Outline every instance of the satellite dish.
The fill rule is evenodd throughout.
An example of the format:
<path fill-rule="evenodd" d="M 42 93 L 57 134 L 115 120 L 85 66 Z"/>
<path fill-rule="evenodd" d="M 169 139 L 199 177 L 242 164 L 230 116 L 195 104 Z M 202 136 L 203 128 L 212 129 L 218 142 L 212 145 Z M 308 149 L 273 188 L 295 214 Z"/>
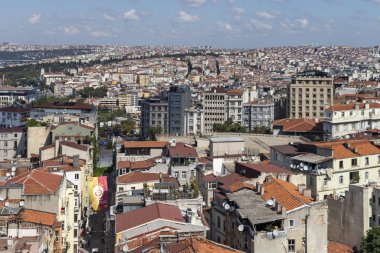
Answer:
<path fill-rule="evenodd" d="M 272 231 L 274 232 L 272 232 L 274 236 L 278 237 L 277 236 L 279 235 L 279 231 L 276 229 L 274 230 Z"/>
<path fill-rule="evenodd" d="M 302 171 L 304 170 L 302 165 L 300 168 L 301 172 Z"/>
<path fill-rule="evenodd" d="M 300 163 L 300 166 L 303 167 L 305 165 L 302 163 Z"/>
<path fill-rule="evenodd" d="M 224 210 L 229 210 L 230 208 L 230 206 L 227 202 L 224 207 L 226 209 Z"/>
<path fill-rule="evenodd" d="M 18 156 L 17 154 L 17 158 L 21 158 L 21 157 L 20 153 Z"/>
<path fill-rule="evenodd" d="M 8 205 L 9 207 L 9 202 L 7 200 L 4 205 L 7 207 Z"/>
<path fill-rule="evenodd" d="M 12 167 L 11 170 L 12 172 L 16 171 L 16 167 Z"/>
<path fill-rule="evenodd" d="M 290 164 L 290 168 L 294 168 L 294 165 L 292 164 Z"/>
<path fill-rule="evenodd" d="M 11 173 L 12 178 L 13 177 L 15 176 L 15 172 L 13 170 Z"/>
<path fill-rule="evenodd" d="M 223 202 L 222 204 L 223 208 L 225 206 L 227 202 Z"/>
<path fill-rule="evenodd" d="M 241 233 L 244 229 L 244 224 L 243 226 L 242 224 L 238 226 L 238 229 Z"/>
<path fill-rule="evenodd" d="M 271 200 L 269 200 L 265 203 L 269 206 L 273 206 L 274 205 L 274 201 L 270 199 Z"/>
<path fill-rule="evenodd" d="M 123 252 L 127 252 L 128 250 L 128 246 L 129 245 L 125 244 L 122 249 L 123 249 Z"/>
<path fill-rule="evenodd" d="M 8 171 L 6 174 L 7 177 L 10 177 L 11 175 Z"/>
<path fill-rule="evenodd" d="M 305 164 L 303 168 L 306 172 L 308 170 L 308 166 L 306 165 Z"/>
<path fill-rule="evenodd" d="M 232 205 L 229 210 L 231 212 L 233 212 L 235 209 L 234 205 L 233 207 Z"/>
<path fill-rule="evenodd" d="M 20 201 L 19 205 L 21 206 L 19 207 L 23 207 L 25 203 L 24 201 Z"/>

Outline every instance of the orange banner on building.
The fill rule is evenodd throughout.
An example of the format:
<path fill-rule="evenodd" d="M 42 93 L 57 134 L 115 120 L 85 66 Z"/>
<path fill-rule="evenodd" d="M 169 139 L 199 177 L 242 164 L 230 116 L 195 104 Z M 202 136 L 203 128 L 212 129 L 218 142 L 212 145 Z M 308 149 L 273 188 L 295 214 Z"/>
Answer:
<path fill-rule="evenodd" d="M 102 210 L 106 210 L 108 206 L 108 193 L 107 178 L 106 176 L 103 176 L 99 177 L 90 177 L 89 180 L 89 196 L 92 210 L 97 211 Z"/>

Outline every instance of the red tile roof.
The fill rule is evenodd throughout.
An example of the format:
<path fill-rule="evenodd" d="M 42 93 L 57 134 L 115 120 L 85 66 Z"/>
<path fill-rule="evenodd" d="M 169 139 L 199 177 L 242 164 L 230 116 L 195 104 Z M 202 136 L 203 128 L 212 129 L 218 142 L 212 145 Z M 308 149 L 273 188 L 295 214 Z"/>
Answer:
<path fill-rule="evenodd" d="M 83 151 L 87 151 L 88 150 L 88 146 L 87 145 L 83 145 L 68 141 L 61 141 L 60 144 L 66 146 L 76 149 Z"/>
<path fill-rule="evenodd" d="M 242 182 L 246 180 L 248 180 L 249 179 L 236 173 L 232 173 L 225 176 L 218 177 L 219 188 L 231 192 L 232 189 L 230 187 L 236 182 Z"/>
<path fill-rule="evenodd" d="M 228 90 L 227 93 L 229 95 L 242 95 L 243 93 L 244 92 L 240 89 L 231 89 L 233 90 Z"/>
<path fill-rule="evenodd" d="M 165 148 L 165 147 L 168 143 L 169 142 L 161 141 L 124 141 L 124 148 Z"/>
<path fill-rule="evenodd" d="M 337 242 L 331 241 L 329 241 L 328 244 L 328 253 L 353 253 L 353 250 L 348 246 Z"/>
<path fill-rule="evenodd" d="M 272 123 L 273 127 L 282 127 L 282 131 L 287 132 L 319 132 L 323 131 L 323 122 L 318 122 L 317 123 L 315 119 L 302 119 L 304 118 L 299 119 L 295 119 L 285 118 L 286 119 L 281 119 L 273 121 Z"/>
<path fill-rule="evenodd" d="M 134 162 L 128 161 L 119 161 L 118 164 L 117 168 L 119 169 L 123 169 L 126 168 L 132 170 L 141 170 L 148 169 L 156 165 L 155 159 L 158 159 L 156 158 L 151 158 L 153 159 L 149 159 L 142 161 L 138 161 Z"/>
<path fill-rule="evenodd" d="M 48 195 L 56 193 L 61 183 L 63 177 L 59 175 L 52 174 L 38 170 L 32 170 L 32 171 L 25 173 L 10 179 L 6 181 L 5 185 L 16 184 L 21 184 L 24 186 L 23 191 L 23 195 Z"/>
<path fill-rule="evenodd" d="M 264 183 L 264 193 L 262 196 L 264 200 L 269 200 L 273 198 L 284 207 L 285 207 L 288 212 L 303 205 L 308 204 L 312 202 L 312 198 L 305 197 L 305 196 L 298 192 L 297 187 L 293 184 L 270 176 L 269 182 Z"/>
<path fill-rule="evenodd" d="M 321 143 L 315 143 L 316 146 L 324 148 L 333 149 L 333 158 L 337 159 L 341 159 L 350 158 L 361 156 L 372 155 L 380 154 L 380 148 L 379 148 L 368 140 L 344 140 L 340 141 L 336 141 Z"/>
<path fill-rule="evenodd" d="M 168 146 L 169 156 L 173 158 L 197 158 L 198 156 L 196 149 L 192 146 L 191 145 L 179 142 L 173 147 L 174 146 Z"/>
<path fill-rule="evenodd" d="M 136 172 L 132 172 L 119 176 L 117 179 L 118 184 L 126 184 L 144 182 L 153 181 L 157 181 L 161 178 L 159 177 L 169 177 L 169 175 L 160 173 L 150 173 Z"/>
<path fill-rule="evenodd" d="M 331 111 L 343 111 L 354 110 L 355 108 L 355 103 L 350 103 L 348 104 L 335 104 L 327 108 L 326 110 Z M 378 103 L 370 103 L 369 106 L 370 109 L 379 108 L 380 108 L 380 104 Z M 359 109 L 363 109 L 365 108 L 365 104 L 360 102 Z"/>
<path fill-rule="evenodd" d="M 56 219 L 56 215 L 52 213 L 43 212 L 34 210 L 26 209 L 19 214 L 19 216 L 22 220 L 26 222 L 39 224 L 48 226 L 53 227 L 54 223 Z"/>
<path fill-rule="evenodd" d="M 185 223 L 185 221 L 181 214 L 180 209 L 176 206 L 158 203 L 157 203 L 132 211 L 125 213 L 117 214 L 115 222 L 116 226 L 116 233 L 118 233 L 150 222 L 159 219 L 169 220 L 169 221 Z"/>

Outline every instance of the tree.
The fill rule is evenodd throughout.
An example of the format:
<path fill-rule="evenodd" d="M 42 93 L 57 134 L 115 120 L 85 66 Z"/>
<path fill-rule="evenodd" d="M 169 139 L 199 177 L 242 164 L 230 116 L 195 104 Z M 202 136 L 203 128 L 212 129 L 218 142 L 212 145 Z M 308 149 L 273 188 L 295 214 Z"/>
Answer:
<path fill-rule="evenodd" d="M 120 126 L 123 133 L 129 134 L 133 131 L 135 127 L 135 123 L 133 119 L 129 117 L 126 121 L 121 121 L 121 122 Z"/>
<path fill-rule="evenodd" d="M 148 139 L 154 141 L 156 141 L 157 140 L 156 135 L 160 134 L 162 133 L 162 129 L 159 125 L 158 127 L 149 127 L 148 132 Z"/>
<path fill-rule="evenodd" d="M 361 244 L 361 252 L 364 253 L 380 253 L 380 227 L 375 227 L 369 230 L 368 229 L 366 236 L 363 237 Z"/>

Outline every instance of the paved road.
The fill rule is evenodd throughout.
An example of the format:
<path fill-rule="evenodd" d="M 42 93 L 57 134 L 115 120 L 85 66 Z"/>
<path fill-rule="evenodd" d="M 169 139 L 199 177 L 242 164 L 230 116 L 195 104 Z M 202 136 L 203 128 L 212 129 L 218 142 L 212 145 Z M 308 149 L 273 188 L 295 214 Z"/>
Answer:
<path fill-rule="evenodd" d="M 99 150 L 98 154 L 99 156 L 99 160 L 97 166 L 102 168 L 103 167 L 108 167 L 112 166 L 113 160 L 113 153 L 112 149 L 107 149 L 103 146 L 100 146 L 99 144 Z"/>

